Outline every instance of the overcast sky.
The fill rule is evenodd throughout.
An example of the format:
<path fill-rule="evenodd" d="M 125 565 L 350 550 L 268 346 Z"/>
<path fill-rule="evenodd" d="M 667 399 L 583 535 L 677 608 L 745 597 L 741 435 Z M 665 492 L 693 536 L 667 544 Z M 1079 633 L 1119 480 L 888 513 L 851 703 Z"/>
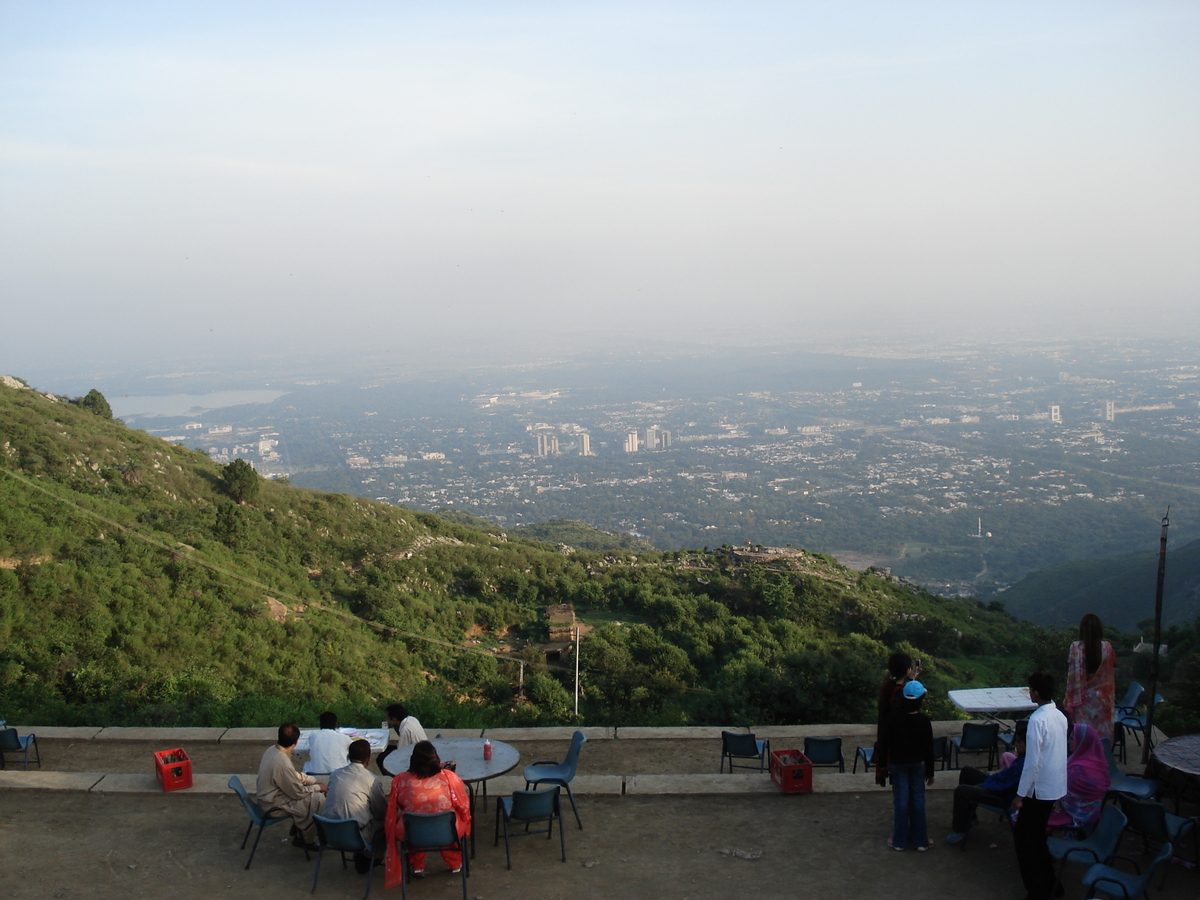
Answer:
<path fill-rule="evenodd" d="M 466 337 L 497 340 L 588 333 L 672 334 L 676 325 L 718 334 L 752 325 L 783 335 L 833 325 L 854 329 L 916 325 L 934 334 L 972 327 L 1151 329 L 1177 335 L 1200 330 L 1200 4 L 1157 2 L 591 2 L 82 2 L 0 0 L 0 370 L 18 373 L 70 356 L 104 361 L 261 348 L 301 352 L 315 345 L 414 352 Z"/>

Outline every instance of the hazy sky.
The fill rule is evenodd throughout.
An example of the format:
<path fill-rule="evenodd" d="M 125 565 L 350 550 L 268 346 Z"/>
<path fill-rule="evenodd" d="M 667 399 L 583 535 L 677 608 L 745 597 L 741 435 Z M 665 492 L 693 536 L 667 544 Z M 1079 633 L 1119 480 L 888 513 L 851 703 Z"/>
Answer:
<path fill-rule="evenodd" d="M 20 373 L 71 356 L 106 361 L 248 349 L 301 352 L 318 345 L 418 352 L 464 336 L 502 341 L 597 331 L 651 335 L 679 323 L 717 333 L 753 326 L 784 334 L 835 324 L 852 329 L 912 324 L 938 332 L 972 325 L 1070 329 L 1080 325 L 1200 332 L 1200 4 L 1156 2 L 587 2 L 80 2 L 0 0 L 0 370 Z"/>

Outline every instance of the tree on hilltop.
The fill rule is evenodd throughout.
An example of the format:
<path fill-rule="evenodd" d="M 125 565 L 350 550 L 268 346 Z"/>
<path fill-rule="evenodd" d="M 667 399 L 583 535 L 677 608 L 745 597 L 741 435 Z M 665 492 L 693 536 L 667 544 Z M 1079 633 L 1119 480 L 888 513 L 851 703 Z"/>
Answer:
<path fill-rule="evenodd" d="M 103 418 L 111 420 L 113 416 L 111 406 L 101 392 L 94 388 L 82 397 L 74 398 L 71 402 L 75 405 L 88 410 Z"/>
<path fill-rule="evenodd" d="M 232 499 L 239 503 L 249 503 L 255 499 L 260 488 L 261 478 L 251 465 L 241 458 L 234 460 L 223 468 L 221 477 L 224 490 Z"/>

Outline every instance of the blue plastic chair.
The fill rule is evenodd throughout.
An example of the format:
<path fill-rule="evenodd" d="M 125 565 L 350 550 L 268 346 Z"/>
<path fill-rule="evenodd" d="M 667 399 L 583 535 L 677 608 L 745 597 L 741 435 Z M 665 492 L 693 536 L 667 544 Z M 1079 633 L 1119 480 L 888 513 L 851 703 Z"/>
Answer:
<path fill-rule="evenodd" d="M 1159 788 L 1159 781 L 1141 776 L 1123 774 L 1117 764 L 1112 746 L 1106 738 L 1102 738 L 1101 742 L 1104 747 L 1108 764 L 1108 770 L 1110 778 L 1110 786 L 1104 795 L 1103 803 L 1107 804 L 1110 799 L 1115 798 L 1122 794 L 1130 795 L 1143 800 L 1152 800 L 1157 796 Z"/>
<path fill-rule="evenodd" d="M 1138 682 L 1134 681 L 1129 686 L 1124 697 L 1120 703 L 1114 706 L 1115 717 L 1120 718 L 1127 715 L 1136 715 L 1146 690 Z"/>
<path fill-rule="evenodd" d="M 823 766 L 837 766 L 840 773 L 844 773 L 844 756 L 842 752 L 842 739 L 838 737 L 805 737 L 803 754 L 814 767 Z"/>
<path fill-rule="evenodd" d="M 1139 747 L 1141 743 L 1141 735 L 1145 734 L 1148 745 L 1153 749 L 1153 738 L 1147 727 L 1149 712 L 1140 715 L 1124 716 L 1117 719 L 1115 726 L 1121 728 L 1122 761 L 1125 761 L 1124 755 L 1126 742 L 1125 737 L 1126 732 L 1133 733 Z M 1156 710 L 1164 701 L 1162 696 L 1156 694 L 1153 701 L 1153 706 Z"/>
<path fill-rule="evenodd" d="M 1127 824 L 1127 819 L 1123 812 L 1114 805 L 1105 808 L 1095 828 L 1090 835 L 1082 839 L 1074 840 L 1053 836 L 1046 839 L 1051 856 L 1059 861 L 1056 879 L 1061 882 L 1062 873 L 1067 862 L 1106 863 L 1116 854 L 1117 847 Z"/>
<path fill-rule="evenodd" d="M 728 758 L 731 775 L 735 767 L 750 769 L 756 768 L 754 765 L 735 764 L 734 759 L 757 759 L 757 769 L 760 773 L 766 770 L 769 751 L 769 740 L 757 740 L 753 734 L 722 731 L 722 750 L 720 771 L 723 775 L 725 762 Z"/>
<path fill-rule="evenodd" d="M 558 785 L 566 789 L 579 829 L 582 830 L 582 825 L 571 790 L 570 784 L 575 776 L 581 747 L 587 740 L 583 732 L 577 729 L 573 734 L 570 747 L 563 762 L 547 761 L 535 762 L 524 769 L 524 777 L 526 789 L 545 783 Z"/>
<path fill-rule="evenodd" d="M 865 747 L 859 746 L 856 750 L 852 773 L 856 773 L 857 769 L 858 760 L 862 759 L 864 763 L 864 771 L 868 773 L 872 771 L 874 764 L 874 747 Z"/>
<path fill-rule="evenodd" d="M 371 857 L 364 900 L 370 893 L 374 867 L 374 843 L 369 848 L 363 839 L 361 829 L 357 821 L 350 819 L 334 819 L 315 814 L 313 818 L 317 828 L 319 848 L 314 872 L 312 894 L 316 891 L 324 851 L 327 847 L 340 852 L 343 868 L 347 868 L 346 853 L 362 854 Z"/>
<path fill-rule="evenodd" d="M 1168 862 L 1173 854 L 1173 846 L 1167 842 L 1143 874 L 1135 862 L 1128 860 L 1134 867 L 1138 874 L 1131 874 L 1120 871 L 1105 863 L 1098 863 L 1090 867 L 1083 876 L 1083 885 L 1089 889 L 1088 898 L 1095 898 L 1098 892 L 1114 900 L 1130 900 L 1139 896 L 1148 898 L 1148 888 L 1156 867 Z M 1127 859 L 1115 855 L 1112 859 Z"/>
<path fill-rule="evenodd" d="M 988 751 L 988 762 L 986 768 L 990 770 L 995 767 L 997 757 L 996 748 L 999 732 L 999 723 L 971 723 L 964 723 L 962 735 L 951 739 L 951 744 L 954 751 L 954 769 L 961 768 L 960 755 L 962 751 L 977 752 Z"/>
<path fill-rule="evenodd" d="M 1186 835 L 1191 832 L 1194 848 L 1194 864 L 1200 867 L 1200 817 L 1186 818 L 1167 813 L 1162 803 L 1142 800 L 1126 795 L 1120 795 L 1119 803 L 1128 820 L 1130 829 L 1142 835 L 1144 851 L 1148 850 L 1150 841 L 1167 843 L 1180 846 Z M 1169 869 L 1169 865 L 1164 873 L 1160 890 L 1164 887 Z"/>
<path fill-rule="evenodd" d="M 249 869 L 263 831 L 267 827 L 274 824 L 291 821 L 291 816 L 285 812 L 280 815 L 271 816 L 272 812 L 282 812 L 274 809 L 264 812 L 257 802 L 250 799 L 239 777 L 235 775 L 230 777 L 228 785 L 237 795 L 241 800 L 250 819 L 241 847 L 243 851 L 252 828 L 257 825 L 258 831 L 251 853 L 244 868 Z"/>
<path fill-rule="evenodd" d="M 21 753 L 23 757 L 24 769 L 28 769 L 28 756 L 30 745 L 34 748 L 36 756 L 35 760 L 39 768 L 41 767 L 40 750 L 37 744 L 36 735 L 32 734 L 20 736 L 15 728 L 6 728 L 0 731 L 0 769 L 5 768 L 5 754 L 12 753 Z"/>
<path fill-rule="evenodd" d="M 509 824 L 521 824 L 526 827 L 513 833 L 511 837 L 546 833 L 548 841 L 552 835 L 554 820 L 559 822 L 561 861 L 566 861 L 564 832 L 560 807 L 560 787 L 556 785 L 552 788 L 535 791 L 514 791 L 513 796 L 498 799 L 494 846 L 498 844 L 502 825 L 505 842 L 507 868 L 511 870 L 510 835 Z M 529 824 L 542 821 L 547 823 L 547 829 L 529 830 Z"/>
<path fill-rule="evenodd" d="M 940 767 L 943 771 L 947 769 L 950 761 L 950 740 L 948 736 L 941 736 L 933 738 L 933 747 L 935 766 L 940 763 Z"/>
<path fill-rule="evenodd" d="M 406 898 L 406 885 L 408 878 L 408 857 L 415 851 L 429 851 L 457 847 L 462 856 L 461 875 L 463 900 L 467 900 L 467 879 L 469 872 L 469 856 L 466 838 L 458 836 L 456 816 L 453 809 L 441 812 L 428 814 L 407 812 L 403 814 L 404 838 L 398 842 L 401 861 L 401 877 L 402 898 Z"/>

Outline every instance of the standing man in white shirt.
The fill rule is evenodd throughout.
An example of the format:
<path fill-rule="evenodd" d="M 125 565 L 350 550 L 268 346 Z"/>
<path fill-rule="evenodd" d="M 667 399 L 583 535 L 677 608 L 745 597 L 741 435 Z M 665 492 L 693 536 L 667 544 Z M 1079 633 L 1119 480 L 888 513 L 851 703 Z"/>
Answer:
<path fill-rule="evenodd" d="M 350 736 L 340 733 L 337 729 L 338 720 L 335 713 L 328 711 L 322 713 L 319 718 L 320 729 L 309 736 L 309 760 L 304 765 L 302 770 L 306 774 L 329 774 L 347 765 L 349 761 L 347 752 L 352 740 Z"/>
<path fill-rule="evenodd" d="M 387 726 L 396 732 L 395 745 L 388 748 L 378 755 L 376 762 L 381 772 L 386 775 L 394 775 L 407 770 L 409 762 L 409 754 L 400 754 L 403 758 L 402 762 L 391 761 L 385 764 L 386 759 L 398 750 L 428 739 L 422 726 L 415 716 L 411 716 L 403 704 L 398 703 L 387 706 Z"/>
<path fill-rule="evenodd" d="M 1014 804 L 1019 813 L 1014 830 L 1014 842 L 1027 900 L 1049 900 L 1055 895 L 1056 881 L 1053 860 L 1048 850 L 1046 830 L 1054 803 L 1067 793 L 1067 720 L 1054 704 L 1055 681 L 1051 673 L 1037 672 L 1030 676 L 1028 684 L 1030 700 L 1038 705 L 1030 716 L 1026 740 L 1026 756 Z"/>

